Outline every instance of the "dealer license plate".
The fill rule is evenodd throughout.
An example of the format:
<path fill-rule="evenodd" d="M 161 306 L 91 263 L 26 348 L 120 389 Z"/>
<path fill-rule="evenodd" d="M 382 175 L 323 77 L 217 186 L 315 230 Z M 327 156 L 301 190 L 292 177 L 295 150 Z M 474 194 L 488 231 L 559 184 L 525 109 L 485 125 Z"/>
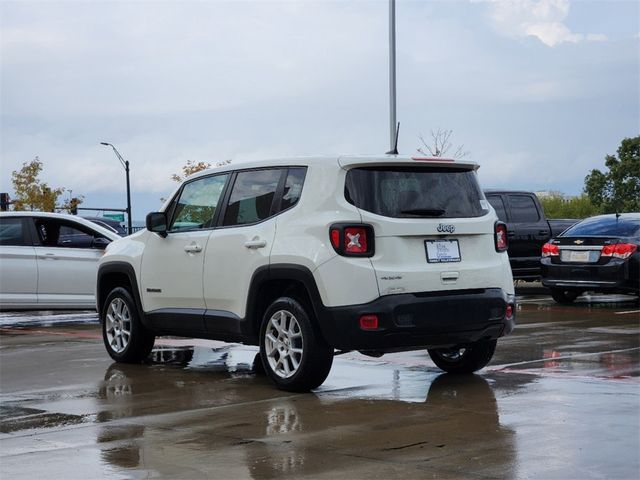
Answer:
<path fill-rule="evenodd" d="M 460 262 L 461 259 L 458 240 L 426 240 L 425 243 L 428 263 Z"/>

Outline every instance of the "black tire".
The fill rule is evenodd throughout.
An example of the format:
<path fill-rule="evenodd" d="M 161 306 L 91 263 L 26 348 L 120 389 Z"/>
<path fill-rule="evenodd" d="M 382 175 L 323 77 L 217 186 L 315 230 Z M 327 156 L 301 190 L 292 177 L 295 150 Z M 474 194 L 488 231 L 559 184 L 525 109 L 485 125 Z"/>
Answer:
<path fill-rule="evenodd" d="M 324 340 L 313 324 L 315 320 L 312 310 L 306 307 L 296 299 L 288 297 L 280 297 L 269 306 L 264 314 L 260 330 L 260 355 L 265 372 L 279 389 L 294 392 L 306 392 L 315 388 L 322 384 L 328 375 L 333 361 L 333 350 Z M 287 331 L 279 333 L 275 325 L 281 322 Z M 298 364 L 296 368 L 294 361 Z"/>
<path fill-rule="evenodd" d="M 101 323 L 103 339 L 107 352 L 115 361 L 125 363 L 139 363 L 147 359 L 154 345 L 155 335 L 141 323 L 135 302 L 128 290 L 118 286 L 112 290 L 107 297 L 101 315 Z"/>
<path fill-rule="evenodd" d="M 478 371 L 487 365 L 493 356 L 497 344 L 497 340 L 481 340 L 462 347 L 435 349 L 428 349 L 428 352 L 433 362 L 441 369 L 446 372 L 454 374 L 469 374 Z"/>
<path fill-rule="evenodd" d="M 554 300 L 558 303 L 563 304 L 570 304 L 574 302 L 578 296 L 579 296 L 583 293 L 580 291 L 555 289 L 551 289 L 551 295 Z"/>

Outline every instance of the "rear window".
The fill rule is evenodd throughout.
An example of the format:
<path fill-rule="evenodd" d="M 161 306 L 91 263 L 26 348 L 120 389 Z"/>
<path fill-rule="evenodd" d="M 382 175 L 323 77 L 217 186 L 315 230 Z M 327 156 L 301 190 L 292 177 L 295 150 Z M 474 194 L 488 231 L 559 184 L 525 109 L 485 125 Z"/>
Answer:
<path fill-rule="evenodd" d="M 442 168 L 388 167 L 376 167 L 372 168 L 354 168 L 347 173 L 345 188 L 345 196 L 348 201 L 360 209 L 383 216 L 399 218 L 416 218 L 420 217 L 443 218 L 478 217 L 488 213 L 488 205 L 478 184 L 475 171 L 469 170 Z"/>
<path fill-rule="evenodd" d="M 560 236 L 565 237 L 576 236 L 636 237 L 640 236 L 640 218 L 627 218 L 611 216 L 605 217 L 594 217 L 586 219 L 576 224 L 565 231 Z"/>

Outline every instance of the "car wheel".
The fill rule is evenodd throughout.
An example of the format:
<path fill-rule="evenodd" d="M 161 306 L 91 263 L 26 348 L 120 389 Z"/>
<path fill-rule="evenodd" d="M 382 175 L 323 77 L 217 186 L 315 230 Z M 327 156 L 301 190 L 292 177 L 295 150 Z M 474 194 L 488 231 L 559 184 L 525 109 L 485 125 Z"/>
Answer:
<path fill-rule="evenodd" d="M 556 289 L 551 289 L 551 295 L 554 300 L 558 303 L 565 304 L 569 304 L 574 302 L 577 297 L 581 295 L 581 291 L 566 290 Z"/>
<path fill-rule="evenodd" d="M 461 374 L 466 374 L 475 372 L 486 366 L 490 361 L 494 353 L 497 344 L 497 340 L 481 340 L 462 347 L 427 349 L 432 360 L 439 368 L 448 373 Z"/>
<path fill-rule="evenodd" d="M 140 320 L 136 305 L 129 291 L 124 288 L 119 287 L 112 290 L 107 297 L 101 316 L 103 340 L 108 353 L 115 361 L 127 363 L 139 363 L 148 357 L 154 345 L 155 335 L 143 326 Z"/>
<path fill-rule="evenodd" d="M 316 330 L 312 322 L 313 312 L 295 299 L 288 297 L 281 297 L 274 301 L 268 308 L 264 314 L 260 331 L 260 353 L 265 372 L 278 388 L 288 391 L 299 392 L 305 392 L 315 388 L 322 384 L 328 375 L 333 361 L 333 349 L 328 345 Z"/>

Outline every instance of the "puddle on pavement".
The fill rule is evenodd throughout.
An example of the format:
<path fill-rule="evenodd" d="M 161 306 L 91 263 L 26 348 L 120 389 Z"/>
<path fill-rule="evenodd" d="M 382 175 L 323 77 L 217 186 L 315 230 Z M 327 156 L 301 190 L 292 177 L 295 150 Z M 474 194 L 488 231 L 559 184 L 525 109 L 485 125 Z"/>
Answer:
<path fill-rule="evenodd" d="M 58 428 L 67 426 L 80 424 L 89 421 L 87 416 L 82 416 L 59 413 L 47 412 L 46 410 L 7 405 L 0 406 L 0 432 L 5 434 L 25 430 L 53 428 Z"/>

